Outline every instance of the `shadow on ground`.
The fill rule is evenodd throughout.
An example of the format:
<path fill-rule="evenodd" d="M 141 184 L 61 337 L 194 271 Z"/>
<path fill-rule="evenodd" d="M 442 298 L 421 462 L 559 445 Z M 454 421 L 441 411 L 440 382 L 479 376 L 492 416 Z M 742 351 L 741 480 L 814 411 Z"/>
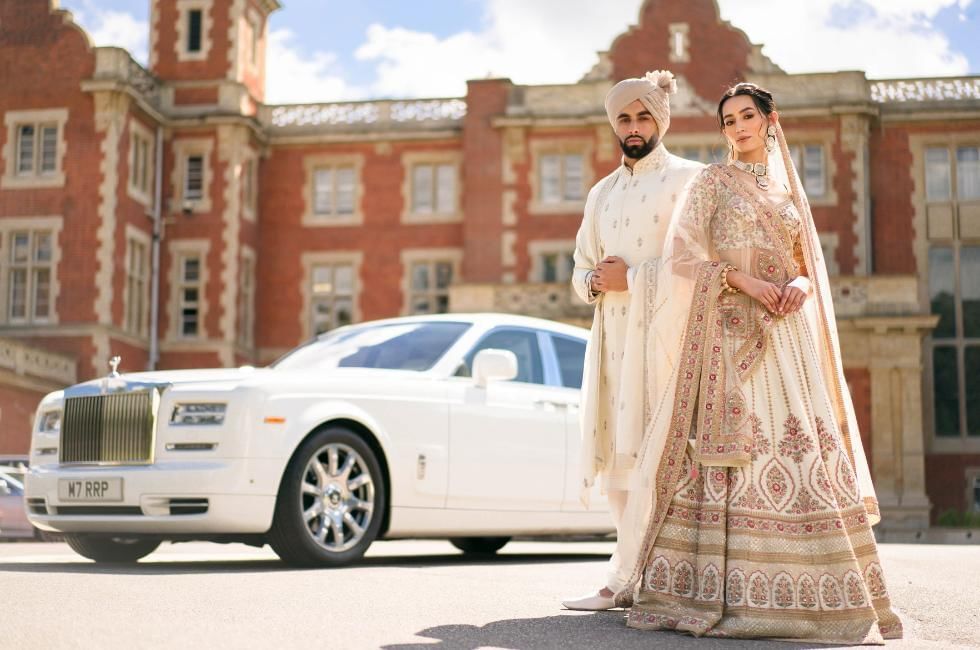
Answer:
<path fill-rule="evenodd" d="M 227 573 L 257 573 L 279 571 L 345 571 L 381 567 L 419 568 L 456 566 L 543 564 L 581 562 L 590 562 L 607 559 L 608 555 L 590 553 L 548 554 L 521 553 L 484 556 L 471 556 L 453 553 L 442 555 L 370 556 L 348 566 L 333 568 L 299 568 L 290 566 L 274 558 L 250 560 L 173 560 L 155 561 L 152 554 L 135 565 L 97 564 L 79 557 L 77 563 L 61 562 L 38 562 L 34 563 L 0 562 L 0 573 L 61 573 L 72 574 L 153 575 Z"/>
<path fill-rule="evenodd" d="M 539 618 L 502 620 L 479 626 L 461 624 L 432 627 L 416 632 L 417 636 L 436 641 L 381 646 L 386 650 L 474 650 L 487 647 L 517 650 L 553 648 L 567 650 L 580 648 L 599 649 L 606 648 L 627 649 L 673 648 L 724 649 L 744 648 L 758 645 L 768 650 L 818 648 L 828 648 L 828 645 L 750 640 L 736 640 L 699 638 L 673 632 L 641 631 L 625 627 L 623 610 L 604 612 L 585 613 L 569 612 L 562 615 Z"/>

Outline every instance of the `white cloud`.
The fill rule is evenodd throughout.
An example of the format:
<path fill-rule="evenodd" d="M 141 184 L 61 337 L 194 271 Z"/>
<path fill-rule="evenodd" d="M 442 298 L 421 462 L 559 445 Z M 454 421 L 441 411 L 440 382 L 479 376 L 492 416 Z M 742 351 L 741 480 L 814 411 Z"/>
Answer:
<path fill-rule="evenodd" d="M 275 104 L 326 101 L 339 101 L 365 98 L 365 90 L 349 84 L 336 64 L 337 56 L 333 53 L 318 51 L 305 54 L 295 43 L 295 36 L 287 29 L 270 30 L 268 37 L 266 67 L 266 102 Z"/>
<path fill-rule="evenodd" d="M 428 33 L 374 24 L 368 29 L 365 43 L 355 52 L 358 59 L 376 63 L 377 77 L 368 89 L 371 96 L 452 96 L 465 94 L 465 80 L 493 76 L 505 76 L 520 84 L 565 83 L 575 82 L 595 64 L 597 51 L 608 49 L 614 38 L 637 20 L 642 0 L 608 0 L 602 4 L 590 0 L 487 0 L 483 30 L 440 38 Z M 964 55 L 953 50 L 948 38 L 931 24 L 938 12 L 951 6 L 964 10 L 975 0 L 809 0 L 805 2 L 777 2 L 773 0 L 719 0 L 722 17 L 745 31 L 753 42 L 765 44 L 765 53 L 789 73 L 862 69 L 871 77 L 904 77 L 967 74 L 968 62 Z"/>
<path fill-rule="evenodd" d="M 134 59 L 145 66 L 148 59 L 148 45 L 149 27 L 147 21 L 138 19 L 132 14 L 122 11 L 100 9 L 90 0 L 84 0 L 81 9 L 72 11 L 75 21 L 84 28 L 96 46 L 113 46 L 126 49 Z"/>
<path fill-rule="evenodd" d="M 974 0 L 811 0 L 807 2 L 780 3 L 777 9 L 771 0 L 719 0 L 721 16 L 745 31 L 753 42 L 765 45 L 764 52 L 779 66 L 791 73 L 844 70 L 863 70 L 872 78 L 960 75 L 969 72 L 969 63 L 964 55 L 953 50 L 947 37 L 931 23 L 937 13 L 949 7 L 967 8 Z M 848 23 L 843 19 L 854 15 L 854 22 Z"/>

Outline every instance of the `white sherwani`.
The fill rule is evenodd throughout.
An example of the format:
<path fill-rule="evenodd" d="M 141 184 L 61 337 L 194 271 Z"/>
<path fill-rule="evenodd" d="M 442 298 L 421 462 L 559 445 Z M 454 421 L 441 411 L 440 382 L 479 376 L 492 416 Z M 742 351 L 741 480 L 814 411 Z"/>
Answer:
<path fill-rule="evenodd" d="M 661 143 L 654 151 L 636 162 L 632 170 L 623 164 L 594 186 L 589 193 L 574 255 L 575 267 L 572 280 L 575 291 L 585 302 L 597 305 L 586 358 L 580 414 L 582 437 L 581 463 L 583 498 L 587 503 L 589 489 L 600 474 L 603 493 L 610 492 L 610 505 L 618 531 L 621 508 L 613 497 L 616 491 L 627 489 L 628 469 L 616 467 L 615 458 L 631 456 L 635 450 L 615 449 L 617 421 L 626 408 L 642 408 L 644 386 L 621 386 L 622 361 L 627 338 L 641 333 L 628 331 L 630 291 L 595 294 L 590 289 L 591 274 L 604 257 L 619 256 L 628 264 L 628 283 L 632 284 L 633 270 L 642 262 L 660 257 L 671 215 L 687 183 L 704 165 L 671 155 Z"/>

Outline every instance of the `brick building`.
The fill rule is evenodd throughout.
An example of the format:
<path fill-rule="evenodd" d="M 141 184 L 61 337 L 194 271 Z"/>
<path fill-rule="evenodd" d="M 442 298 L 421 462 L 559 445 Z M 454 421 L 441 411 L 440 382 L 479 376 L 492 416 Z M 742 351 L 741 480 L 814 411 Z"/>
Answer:
<path fill-rule="evenodd" d="M 618 164 L 619 154 L 601 104 L 613 81 L 665 66 L 680 80 L 667 145 L 675 153 L 705 161 L 721 158 L 724 146 L 713 114 L 722 89 L 736 80 L 756 80 L 774 93 L 813 207 L 834 283 L 846 369 L 888 526 L 918 528 L 946 509 L 980 508 L 980 78 L 869 81 L 862 72 L 787 75 L 741 32 L 720 19 L 715 0 L 646 0 L 636 25 L 617 38 L 577 84 L 522 86 L 503 78 L 471 81 L 462 98 L 275 106 L 263 103 L 267 17 L 280 6 L 277 0 L 152 0 L 149 69 L 118 48 L 97 48 L 54 0 L 0 0 L 0 453 L 27 453 L 31 412 L 45 390 L 105 373 L 109 356 L 122 355 L 122 370 L 266 363 L 312 335 L 343 323 L 427 311 L 501 310 L 585 322 L 590 312 L 573 301 L 567 284 L 573 243 L 588 187 Z"/>

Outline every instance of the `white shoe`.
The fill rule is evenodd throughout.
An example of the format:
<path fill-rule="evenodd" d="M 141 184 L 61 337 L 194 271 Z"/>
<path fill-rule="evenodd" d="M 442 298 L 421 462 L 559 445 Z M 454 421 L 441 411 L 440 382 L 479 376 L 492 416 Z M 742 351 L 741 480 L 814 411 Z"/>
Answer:
<path fill-rule="evenodd" d="M 584 611 L 602 611 L 616 608 L 614 597 L 605 597 L 597 592 L 588 596 L 576 599 L 563 601 L 562 604 L 566 609 Z"/>

